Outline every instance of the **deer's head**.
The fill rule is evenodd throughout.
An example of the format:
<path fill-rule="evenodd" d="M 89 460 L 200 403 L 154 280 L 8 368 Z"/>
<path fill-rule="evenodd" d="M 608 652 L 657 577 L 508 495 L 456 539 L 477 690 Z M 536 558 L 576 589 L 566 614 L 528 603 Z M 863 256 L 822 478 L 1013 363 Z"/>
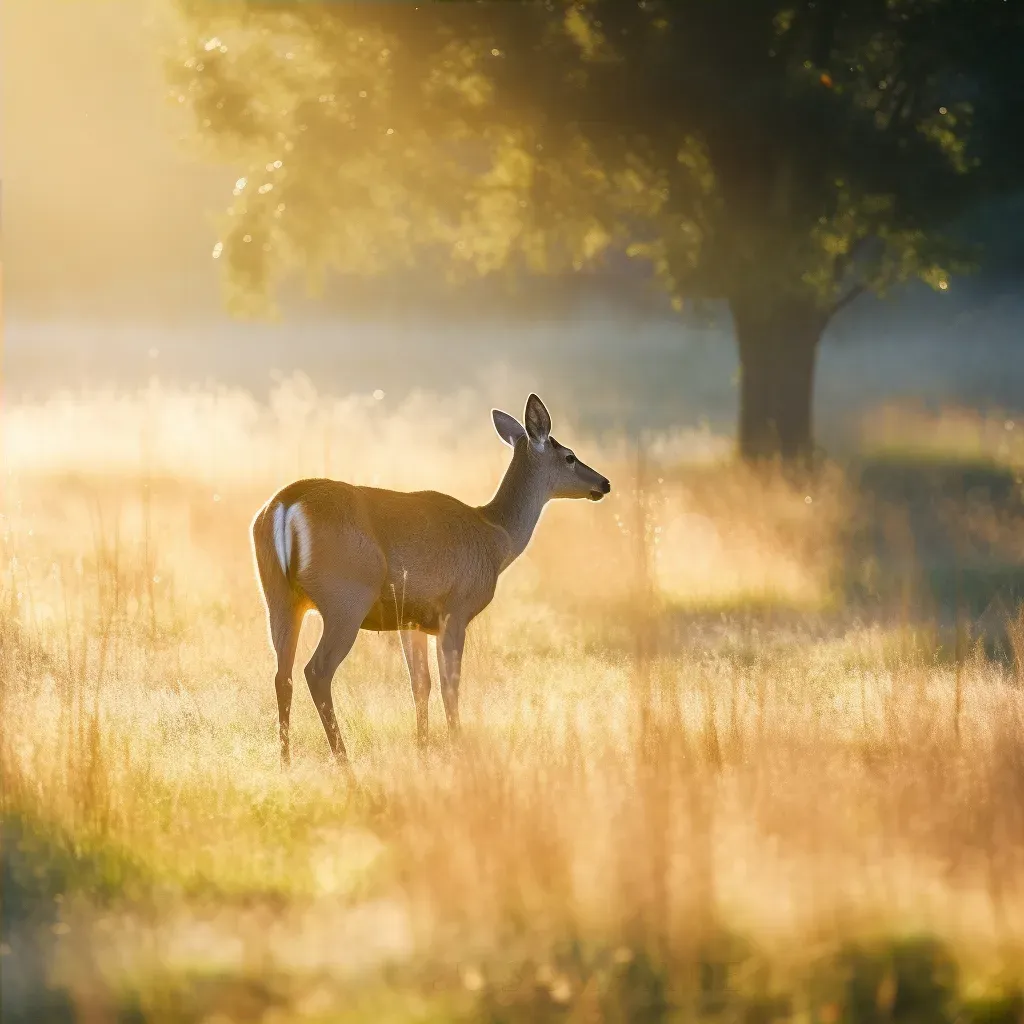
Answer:
<path fill-rule="evenodd" d="M 493 422 L 500 437 L 516 450 L 516 457 L 525 459 L 530 468 L 531 476 L 545 492 L 548 498 L 587 498 L 593 501 L 600 501 L 611 489 L 609 480 L 579 460 L 574 453 L 551 436 L 551 418 L 543 402 L 532 393 L 526 403 L 524 418 L 525 426 L 509 414 L 498 410 L 492 412 Z"/>

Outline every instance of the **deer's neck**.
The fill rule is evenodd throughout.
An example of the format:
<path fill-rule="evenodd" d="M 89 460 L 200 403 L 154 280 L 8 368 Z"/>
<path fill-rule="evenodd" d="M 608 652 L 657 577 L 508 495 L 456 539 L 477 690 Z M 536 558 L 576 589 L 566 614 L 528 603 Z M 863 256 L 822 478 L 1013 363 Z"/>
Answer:
<path fill-rule="evenodd" d="M 511 540 L 512 551 L 509 563 L 520 555 L 527 547 L 548 498 L 546 491 L 541 485 L 535 470 L 531 465 L 525 443 L 521 443 L 516 448 L 511 462 L 494 497 L 482 510 L 486 517 L 504 530 Z"/>

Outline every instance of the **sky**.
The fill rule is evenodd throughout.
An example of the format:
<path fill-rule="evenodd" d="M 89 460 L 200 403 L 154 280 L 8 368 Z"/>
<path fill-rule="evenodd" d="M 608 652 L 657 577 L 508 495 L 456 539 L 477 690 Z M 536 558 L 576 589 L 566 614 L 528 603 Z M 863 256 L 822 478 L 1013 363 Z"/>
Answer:
<path fill-rule="evenodd" d="M 470 323 L 419 320 L 396 302 L 374 322 L 345 317 L 344 309 L 309 303 L 290 309 L 282 324 L 232 323 L 224 313 L 212 248 L 217 236 L 213 218 L 227 205 L 237 172 L 200 156 L 187 139 L 192 125 L 164 82 L 162 62 L 175 37 L 164 0 L 84 0 L 54 3 L 6 0 L 0 6 L 5 317 L 4 388 L 9 399 L 86 385 L 139 386 L 154 375 L 182 383 L 225 383 L 265 394 L 282 375 L 303 373 L 324 390 L 342 393 L 383 389 L 397 397 L 418 388 L 441 394 L 471 387 L 507 404 L 527 386 L 565 402 L 593 425 L 701 423 L 729 429 L 735 415 L 736 360 L 726 320 L 709 330 L 685 329 L 677 322 L 593 302 L 564 317 L 532 325 L 510 324 L 497 315 Z M 819 376 L 818 417 L 839 419 L 892 397 L 1006 406 L 1024 405 L 1024 350 L 1019 334 L 1024 304 L 1017 281 L 959 282 L 942 298 L 920 289 L 889 305 L 867 303 L 845 315 L 827 335 Z"/>

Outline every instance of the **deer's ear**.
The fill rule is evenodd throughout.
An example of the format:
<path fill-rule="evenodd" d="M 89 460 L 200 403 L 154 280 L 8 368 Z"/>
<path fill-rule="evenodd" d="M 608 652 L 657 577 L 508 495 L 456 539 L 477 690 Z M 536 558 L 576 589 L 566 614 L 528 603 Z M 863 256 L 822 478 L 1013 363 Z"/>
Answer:
<path fill-rule="evenodd" d="M 534 444 L 539 447 L 543 447 L 549 437 L 551 429 L 551 421 L 549 413 L 543 403 L 536 394 L 531 394 L 526 404 L 525 415 L 525 423 L 526 431 Z"/>
<path fill-rule="evenodd" d="M 493 423 L 498 434 L 508 445 L 514 447 L 519 439 L 525 435 L 526 430 L 513 416 L 495 408 L 492 412 Z"/>

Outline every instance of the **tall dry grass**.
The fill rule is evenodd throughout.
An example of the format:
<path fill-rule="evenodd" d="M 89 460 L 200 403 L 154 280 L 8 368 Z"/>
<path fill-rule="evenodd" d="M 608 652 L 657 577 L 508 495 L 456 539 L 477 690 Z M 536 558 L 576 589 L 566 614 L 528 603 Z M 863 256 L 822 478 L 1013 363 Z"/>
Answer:
<path fill-rule="evenodd" d="M 150 1018 L 327 1019 L 359 1019 L 480 1018 L 658 1019 L 672 1008 L 722 1014 L 733 1004 L 773 1006 L 781 1019 L 838 1019 L 851 990 L 811 984 L 846 943 L 924 935 L 947 945 L 971 986 L 1002 985 L 1024 961 L 1024 698 L 1013 669 L 966 644 L 951 661 L 893 628 L 832 616 L 854 495 L 838 469 L 801 482 L 717 463 L 706 439 L 652 438 L 642 457 L 622 439 L 579 438 L 561 416 L 555 430 L 616 485 L 606 504 L 563 503 L 544 516 L 533 546 L 502 582 L 493 605 L 471 629 L 463 687 L 465 750 L 449 752 L 435 694 L 429 755 L 414 754 L 412 702 L 396 637 L 364 633 L 335 678 L 335 701 L 361 786 L 351 791 L 334 772 L 312 703 L 296 690 L 292 772 L 278 770 L 271 655 L 248 547 L 248 519 L 276 485 L 318 472 L 396 487 L 435 486 L 474 502 L 490 496 L 506 459 L 479 398 L 416 398 L 395 410 L 370 398 L 328 399 L 296 380 L 282 385 L 265 407 L 243 393 L 152 389 L 142 394 L 69 396 L 7 409 L 0 632 L 3 814 L 19 845 L 12 878 L 41 859 L 60 860 L 45 968 L 83 1014 L 112 1015 L 126 992 Z M 353 995 L 368 978 L 413 1000 L 368 1010 Z M 311 618 L 297 660 L 309 657 L 320 626 Z M 871 996 L 894 1005 L 884 970 Z M 768 621 L 751 609 L 798 612 Z"/>

